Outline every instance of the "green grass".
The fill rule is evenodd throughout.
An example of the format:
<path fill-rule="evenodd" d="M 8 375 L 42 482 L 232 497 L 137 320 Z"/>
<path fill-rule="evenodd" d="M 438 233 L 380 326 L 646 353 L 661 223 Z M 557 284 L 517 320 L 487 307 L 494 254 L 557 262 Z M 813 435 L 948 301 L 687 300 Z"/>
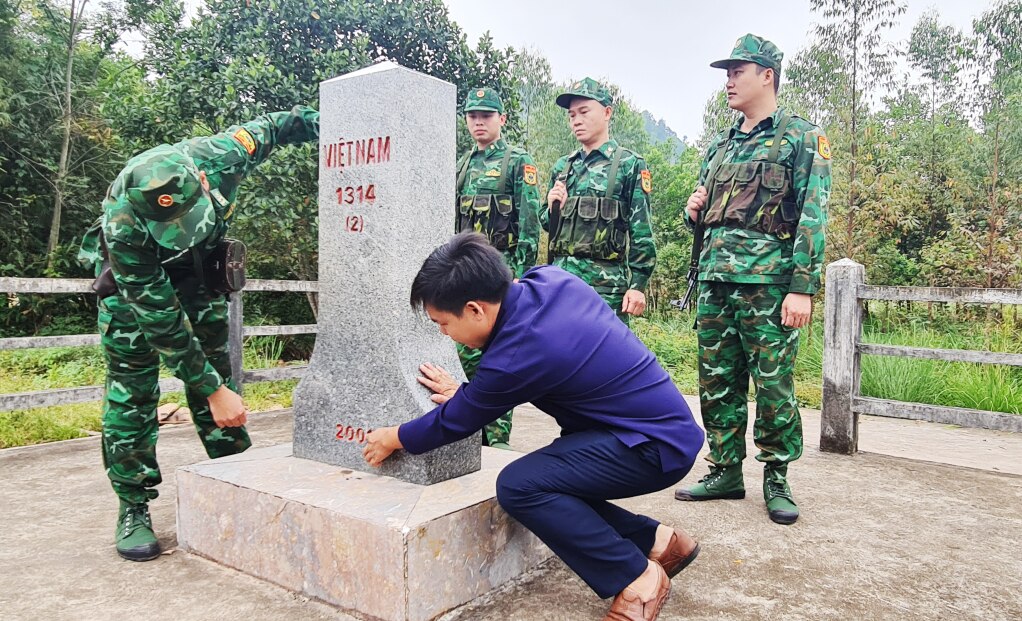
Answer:
<path fill-rule="evenodd" d="M 861 394 L 880 398 L 1015 413 L 1022 413 L 1022 368 L 876 356 L 862 356 Z M 0 352 L 0 394 L 102 384 L 106 373 L 98 346 Z M 988 330 L 973 322 L 931 322 L 922 316 L 867 322 L 862 339 L 866 342 L 948 349 L 988 349 L 992 351 L 1022 353 L 1022 338 L 1004 322 Z M 101 430 L 99 402 L 0 413 L 0 448 L 82 437 Z M 683 393 L 697 395 L 697 341 L 690 314 L 672 312 L 632 321 L 633 329 L 655 354 Z M 817 322 L 803 332 L 796 370 L 796 398 L 801 406 L 820 408 L 823 343 L 823 325 Z M 252 411 L 262 411 L 290 407 L 297 380 L 246 384 L 244 398 Z M 278 365 L 284 344 L 278 337 L 251 337 L 245 342 L 244 365 L 250 370 Z M 162 395 L 161 403 L 184 401 L 181 392 Z"/>
<path fill-rule="evenodd" d="M 94 347 L 54 348 L 0 352 L 0 394 L 15 393 L 104 384 L 105 368 L 100 348 Z M 0 412 L 0 449 L 84 437 L 101 430 L 101 401 L 93 402 Z M 246 384 L 244 388 L 245 402 L 253 412 L 292 407 L 292 395 L 297 379 Z M 252 337 L 245 342 L 244 363 L 246 369 L 266 368 L 277 365 L 283 346 L 276 337 Z M 160 403 L 185 403 L 183 392 L 162 394 Z M 166 370 L 161 370 L 161 376 L 167 376 Z"/>
<path fill-rule="evenodd" d="M 860 392 L 866 396 L 947 406 L 971 408 L 1019 414 L 1022 410 L 1022 369 L 1007 366 L 900 358 L 885 356 L 862 356 Z M 1017 336 L 1005 330 L 986 331 L 979 325 L 964 323 L 943 327 L 947 330 L 939 333 L 927 326 L 896 325 L 883 331 L 874 326 L 867 326 L 862 337 L 865 342 L 932 348 L 984 350 L 1022 354 L 1022 344 Z"/>

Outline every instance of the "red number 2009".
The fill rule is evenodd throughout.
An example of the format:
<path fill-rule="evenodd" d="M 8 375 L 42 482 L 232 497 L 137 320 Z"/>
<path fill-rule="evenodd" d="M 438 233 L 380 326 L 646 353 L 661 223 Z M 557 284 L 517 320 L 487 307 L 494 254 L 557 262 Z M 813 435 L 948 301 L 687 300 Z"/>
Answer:
<path fill-rule="evenodd" d="M 354 441 L 360 444 L 365 442 L 366 431 L 361 428 L 356 428 L 349 425 L 337 424 L 335 436 L 337 440 L 346 441 Z"/>

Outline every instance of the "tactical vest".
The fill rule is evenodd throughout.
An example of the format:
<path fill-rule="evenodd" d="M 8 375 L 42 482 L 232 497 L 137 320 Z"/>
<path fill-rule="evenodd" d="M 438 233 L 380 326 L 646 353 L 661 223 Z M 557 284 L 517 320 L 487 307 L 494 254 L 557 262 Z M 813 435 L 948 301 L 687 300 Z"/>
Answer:
<path fill-rule="evenodd" d="M 617 260 L 626 254 L 628 239 L 627 201 L 616 199 L 617 183 L 617 174 L 624 149 L 619 146 L 612 157 L 608 175 L 607 190 L 601 194 L 591 189 L 588 195 L 568 197 L 562 206 L 555 231 L 551 232 L 551 251 L 554 255 L 603 260 Z M 565 172 L 570 175 L 574 157 L 567 161 Z"/>
<path fill-rule="evenodd" d="M 708 207 L 704 217 L 704 226 L 726 226 L 755 231 L 776 236 L 781 239 L 789 239 L 794 235 L 800 215 L 800 211 L 792 187 L 792 169 L 785 163 L 778 163 L 779 150 L 791 116 L 781 113 L 767 159 L 740 163 L 721 163 L 726 152 L 726 142 L 721 143 L 709 168 L 706 184 L 709 190 Z"/>
<path fill-rule="evenodd" d="M 518 239 L 519 229 L 518 219 L 515 215 L 512 194 L 507 192 L 508 171 L 512 150 L 510 146 L 506 150 L 501 162 L 499 178 L 497 184 L 498 191 L 506 192 L 499 194 L 461 194 L 471 160 L 471 154 L 465 157 L 458 176 L 457 185 L 458 199 L 457 232 L 469 230 L 480 232 L 485 235 L 492 246 L 501 251 L 513 251 Z"/>

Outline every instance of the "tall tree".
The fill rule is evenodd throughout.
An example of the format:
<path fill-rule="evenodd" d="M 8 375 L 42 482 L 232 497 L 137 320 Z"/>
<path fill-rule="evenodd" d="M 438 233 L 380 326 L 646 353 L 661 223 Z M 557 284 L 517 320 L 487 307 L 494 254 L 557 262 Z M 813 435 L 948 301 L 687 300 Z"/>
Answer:
<path fill-rule="evenodd" d="M 859 151 L 862 120 L 868 112 L 868 94 L 892 85 L 892 69 L 896 59 L 896 52 L 883 36 L 896 24 L 897 19 L 905 10 L 905 5 L 893 0 L 810 0 L 811 10 L 821 13 L 825 21 L 816 27 L 818 38 L 830 42 L 846 64 L 850 89 L 847 116 L 841 120 L 848 125 L 847 136 L 849 140 L 847 182 L 843 211 L 844 224 L 843 237 L 839 242 L 845 256 L 855 258 L 859 250 L 856 235 L 857 214 L 861 207 L 861 182 L 859 178 Z M 831 200 L 832 213 L 838 209 L 839 201 Z M 840 185 L 835 182 L 834 195 L 840 195 Z"/>
<path fill-rule="evenodd" d="M 74 111 L 72 104 L 72 94 L 74 89 L 73 76 L 74 63 L 78 48 L 86 26 L 85 11 L 89 0 L 69 0 L 69 6 L 59 7 L 44 4 L 42 7 L 51 27 L 58 33 L 63 44 L 64 62 L 63 78 L 58 90 L 54 88 L 58 100 L 61 113 L 61 141 L 58 166 L 53 184 L 54 202 L 47 251 L 47 270 L 52 271 L 55 258 L 55 253 L 59 240 L 60 225 L 64 203 L 68 170 Z"/>
<path fill-rule="evenodd" d="M 927 214 L 923 235 L 931 238 L 945 223 L 950 206 L 946 196 L 949 178 L 944 165 L 948 160 L 948 128 L 957 120 L 959 109 L 958 104 L 961 99 L 958 87 L 962 61 L 965 55 L 963 34 L 953 27 L 941 25 L 936 12 L 931 11 L 923 15 L 914 27 L 909 41 L 908 60 L 911 66 L 923 81 L 929 129 L 925 174 L 920 178 L 925 187 Z"/>
<path fill-rule="evenodd" d="M 1022 51 L 1018 43 L 1022 40 L 1022 2 L 1014 0 L 999 3 L 974 23 L 976 38 L 976 57 L 981 76 L 987 81 L 978 89 L 983 112 L 981 121 L 985 137 L 984 146 L 987 174 L 984 185 L 987 216 L 984 255 L 985 287 L 1004 286 L 1018 273 L 1018 262 L 1008 258 L 1017 245 L 1009 240 L 1019 228 L 1022 206 L 1020 202 L 1020 181 L 1022 177 Z"/>

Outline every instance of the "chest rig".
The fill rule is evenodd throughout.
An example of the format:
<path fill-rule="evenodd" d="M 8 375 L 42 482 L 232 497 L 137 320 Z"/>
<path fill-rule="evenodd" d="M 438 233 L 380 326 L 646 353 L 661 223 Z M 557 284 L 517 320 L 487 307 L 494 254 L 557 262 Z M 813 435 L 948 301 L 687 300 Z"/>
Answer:
<path fill-rule="evenodd" d="M 706 183 L 709 189 L 708 206 L 703 222 L 706 227 L 727 226 L 773 235 L 783 240 L 791 238 L 795 233 L 800 213 L 792 187 L 792 169 L 787 163 L 778 161 L 781 143 L 791 119 L 790 115 L 782 113 L 776 125 L 771 147 L 766 159 L 739 163 L 722 163 L 727 150 L 725 141 L 720 143 L 716 154 L 709 167 Z"/>
<path fill-rule="evenodd" d="M 501 163 L 496 193 L 481 189 L 475 194 L 461 194 L 471 162 L 471 154 L 464 158 L 457 180 L 458 203 L 457 224 L 457 233 L 468 230 L 479 232 L 485 235 L 492 246 L 501 251 L 513 251 L 518 239 L 519 229 L 518 217 L 514 217 L 512 192 L 507 190 L 508 172 L 512 150 L 509 146 L 505 151 Z"/>
<path fill-rule="evenodd" d="M 618 260 L 626 253 L 628 226 L 626 215 L 627 202 L 616 198 L 617 186 L 617 174 L 624 149 L 617 146 L 611 160 L 607 180 L 607 189 L 602 194 L 591 188 L 585 194 L 568 197 L 562 206 L 555 230 L 551 232 L 551 252 L 555 255 L 604 260 Z M 568 161 L 565 170 L 565 184 L 570 175 L 576 156 L 572 156 Z"/>

